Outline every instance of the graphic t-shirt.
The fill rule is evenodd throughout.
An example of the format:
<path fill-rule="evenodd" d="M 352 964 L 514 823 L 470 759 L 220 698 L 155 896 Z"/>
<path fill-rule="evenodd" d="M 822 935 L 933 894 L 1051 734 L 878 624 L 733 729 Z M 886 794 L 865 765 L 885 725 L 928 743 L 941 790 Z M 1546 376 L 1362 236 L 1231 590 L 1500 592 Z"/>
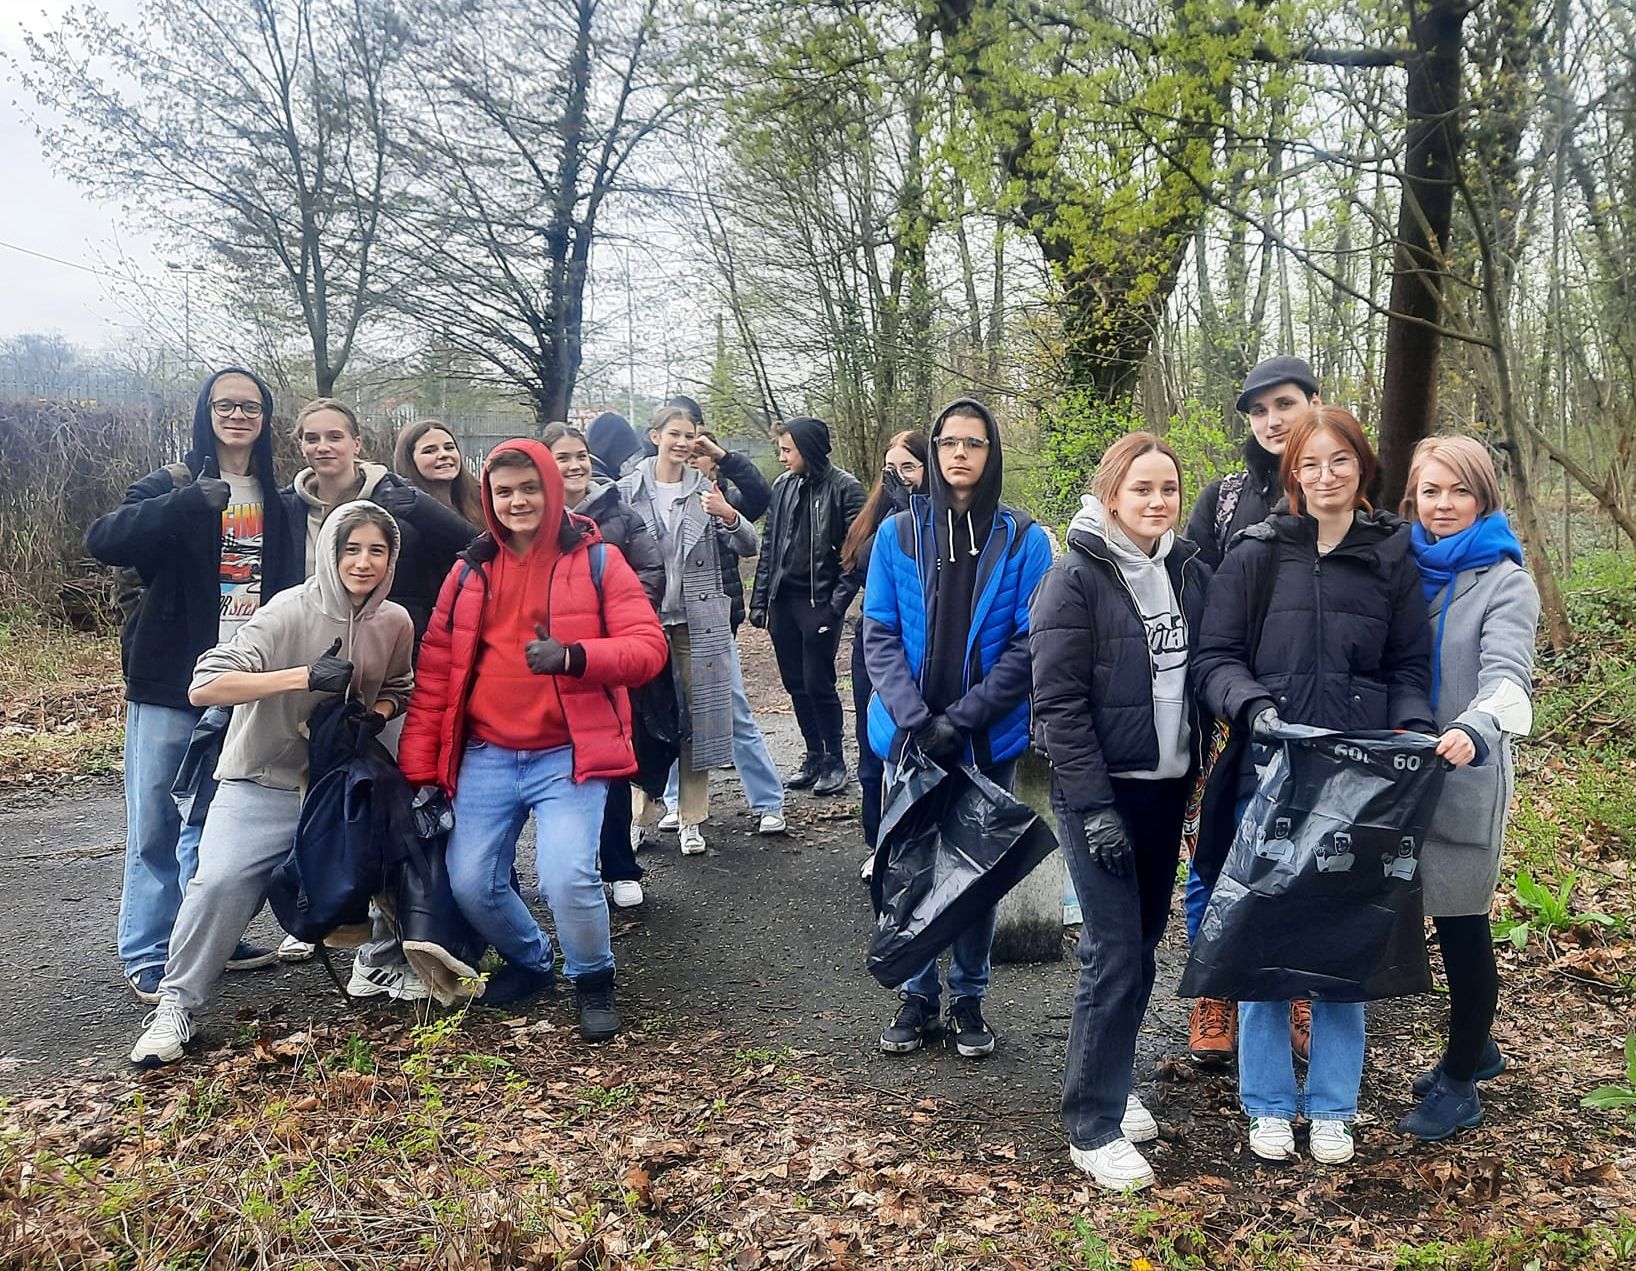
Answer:
<path fill-rule="evenodd" d="M 254 476 L 222 473 L 231 488 L 229 503 L 222 513 L 221 532 L 219 641 L 226 642 L 256 611 L 261 601 L 262 554 L 264 527 L 264 505 L 260 483 Z"/>

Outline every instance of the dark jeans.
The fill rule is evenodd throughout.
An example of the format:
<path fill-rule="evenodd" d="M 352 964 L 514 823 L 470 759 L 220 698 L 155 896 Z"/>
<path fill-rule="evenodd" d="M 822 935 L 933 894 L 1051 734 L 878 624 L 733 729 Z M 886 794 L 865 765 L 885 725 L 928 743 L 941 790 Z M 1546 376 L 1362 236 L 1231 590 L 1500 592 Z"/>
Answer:
<path fill-rule="evenodd" d="M 861 821 L 866 844 L 872 848 L 877 847 L 883 799 L 884 764 L 872 751 L 868 736 L 867 709 L 872 690 L 864 660 L 860 618 L 854 636 L 851 663 L 851 674 L 855 716 L 855 735 L 858 752 L 857 774 L 862 791 Z"/>
<path fill-rule="evenodd" d="M 599 842 L 600 873 L 605 882 L 625 880 L 638 882 L 645 872 L 637 863 L 630 841 L 632 814 L 631 783 L 626 780 L 613 780 L 609 782 Z"/>
<path fill-rule="evenodd" d="M 825 606 L 814 607 L 804 592 L 782 590 L 773 598 L 767 623 L 782 681 L 789 695 L 808 753 L 843 756 L 843 715 L 838 693 L 835 661 L 843 625 Z M 827 625 L 828 631 L 820 633 L 818 627 Z"/>
<path fill-rule="evenodd" d="M 1113 780 L 1114 799 L 1134 851 L 1134 869 L 1119 878 L 1091 858 L 1079 816 L 1069 810 L 1054 782 L 1051 795 L 1070 872 L 1084 914 L 1079 947 L 1080 971 L 1070 1028 L 1062 1107 L 1065 1128 L 1072 1146 L 1087 1150 L 1120 1138 L 1120 1124 L 1130 1090 L 1137 1035 L 1149 1001 L 1156 973 L 1155 952 L 1167 921 L 1180 851 L 1181 829 L 1190 783 L 1189 778 L 1161 781 Z"/>

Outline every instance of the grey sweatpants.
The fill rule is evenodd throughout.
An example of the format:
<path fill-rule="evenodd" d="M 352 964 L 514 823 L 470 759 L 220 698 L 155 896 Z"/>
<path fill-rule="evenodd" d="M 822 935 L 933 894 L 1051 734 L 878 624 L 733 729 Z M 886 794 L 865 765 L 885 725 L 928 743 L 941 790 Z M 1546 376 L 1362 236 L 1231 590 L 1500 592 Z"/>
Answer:
<path fill-rule="evenodd" d="M 159 998 L 171 1000 L 192 1012 L 200 1008 L 252 918 L 263 904 L 272 871 L 287 856 L 303 803 L 300 791 L 272 789 L 247 780 L 221 781 L 209 809 L 199 845 L 198 868 L 186 890 L 171 935 L 164 978 L 158 990 Z"/>

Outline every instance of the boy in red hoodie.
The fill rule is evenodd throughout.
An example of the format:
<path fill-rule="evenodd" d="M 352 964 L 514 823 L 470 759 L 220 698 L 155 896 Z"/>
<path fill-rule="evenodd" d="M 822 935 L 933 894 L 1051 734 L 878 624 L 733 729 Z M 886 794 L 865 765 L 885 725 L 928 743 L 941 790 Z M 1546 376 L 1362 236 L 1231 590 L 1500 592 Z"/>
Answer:
<path fill-rule="evenodd" d="M 619 1029 L 607 906 L 596 861 L 607 781 L 635 772 L 627 688 L 648 682 L 669 662 L 665 636 L 638 580 L 620 553 L 606 549 L 592 520 L 566 512 L 560 475 L 549 451 L 537 441 L 515 438 L 491 453 L 484 468 L 483 503 L 488 529 L 460 556 L 443 585 L 422 648 L 398 759 L 411 785 L 438 785 L 453 801 L 455 821 L 446 856 L 455 899 L 466 918 L 506 960 L 487 986 L 484 1001 L 501 1005 L 534 996 L 553 986 L 552 945 L 510 883 L 519 831 L 531 809 L 537 823 L 536 862 L 541 894 L 551 908 L 586 1040 L 606 1040 Z"/>

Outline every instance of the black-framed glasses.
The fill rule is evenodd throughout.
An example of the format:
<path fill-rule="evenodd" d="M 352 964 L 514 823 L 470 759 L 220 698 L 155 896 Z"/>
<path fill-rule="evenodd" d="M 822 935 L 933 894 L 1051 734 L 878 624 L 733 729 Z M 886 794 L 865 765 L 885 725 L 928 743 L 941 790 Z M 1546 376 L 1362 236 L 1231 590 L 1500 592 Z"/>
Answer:
<path fill-rule="evenodd" d="M 263 404 L 259 401 L 214 400 L 209 404 L 216 417 L 225 418 L 231 417 L 235 411 L 241 412 L 246 419 L 259 419 L 263 413 Z"/>
<path fill-rule="evenodd" d="M 970 438 L 954 436 L 941 436 L 935 439 L 935 443 L 943 452 L 951 453 L 957 449 L 962 449 L 974 453 L 980 453 L 988 448 L 990 442 L 985 438 Z"/>

